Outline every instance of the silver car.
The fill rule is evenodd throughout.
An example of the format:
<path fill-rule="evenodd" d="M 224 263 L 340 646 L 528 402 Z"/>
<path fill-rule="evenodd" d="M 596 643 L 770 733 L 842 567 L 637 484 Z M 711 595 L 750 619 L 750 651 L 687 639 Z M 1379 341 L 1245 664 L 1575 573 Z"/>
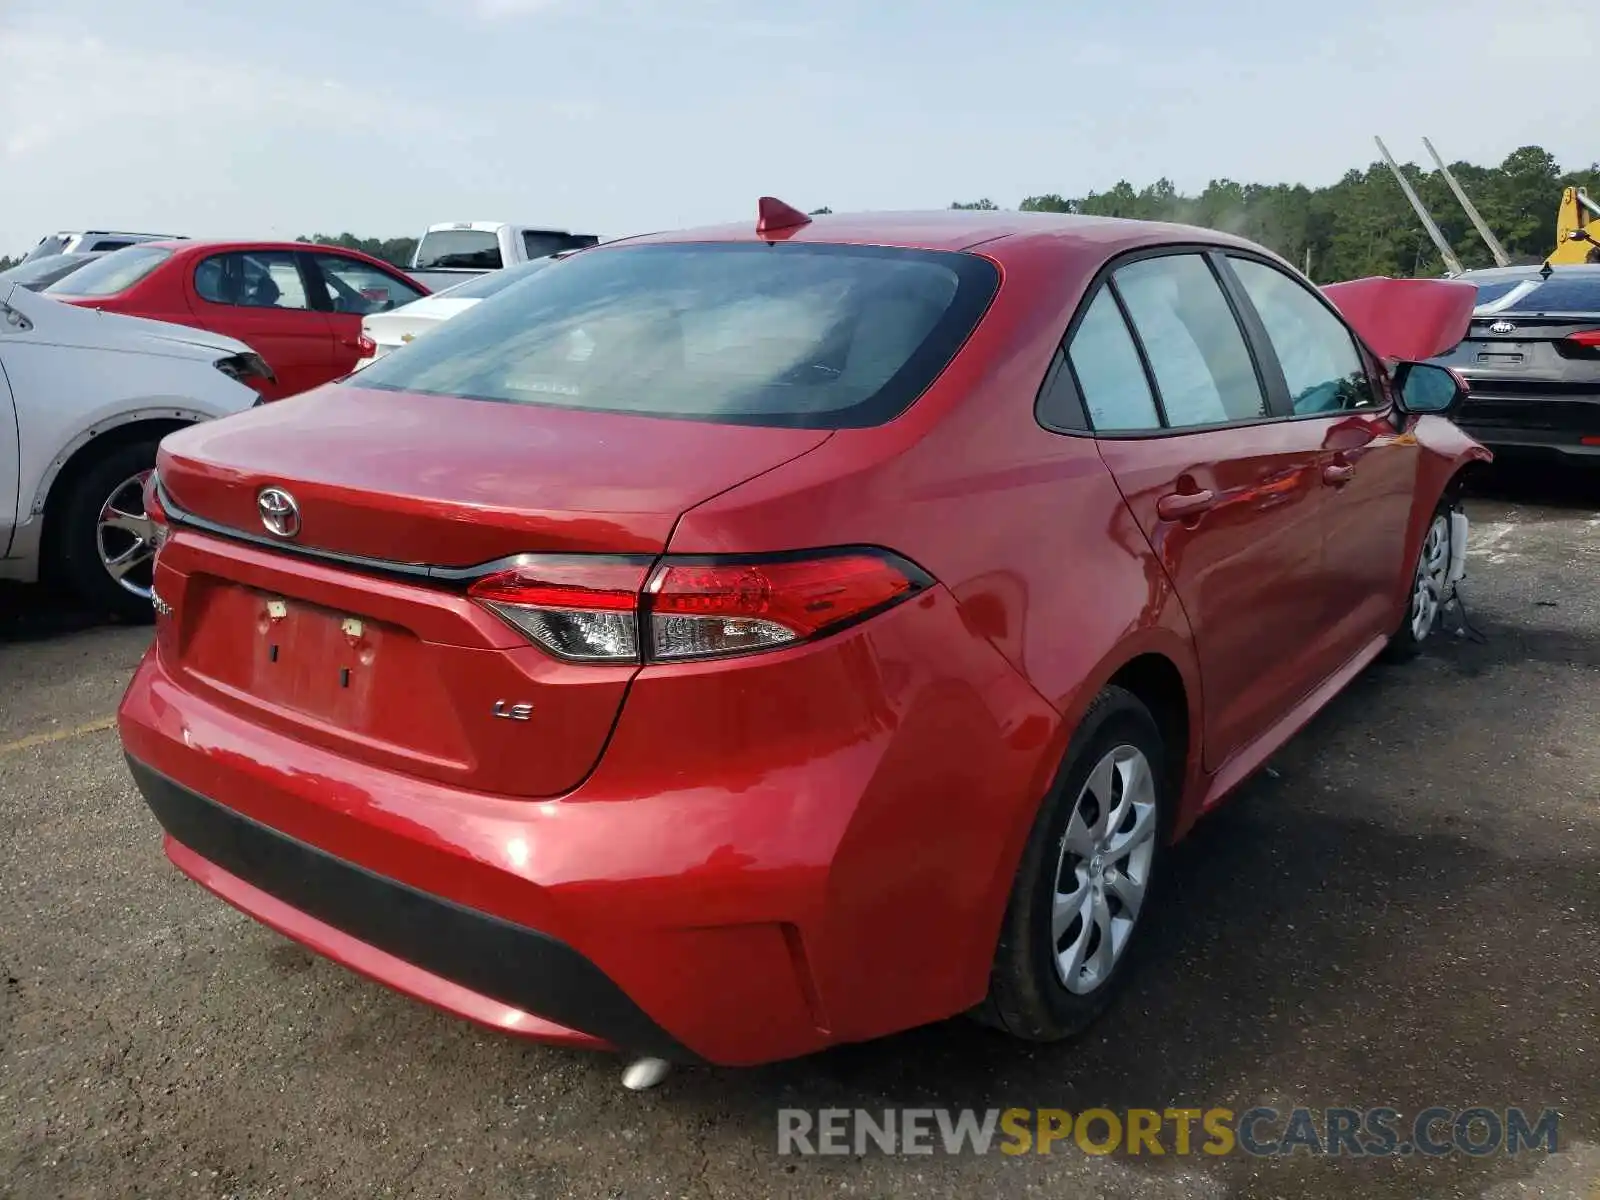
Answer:
<path fill-rule="evenodd" d="M 42 577 L 66 587 L 90 606 L 130 621 L 151 619 L 151 569 L 156 544 L 144 512 L 143 489 L 163 435 L 196 422 L 223 417 L 251 408 L 259 398 L 248 382 L 267 374 L 266 364 L 243 343 L 201 330 L 70 306 L 12 284 L 0 284 L 0 579 L 34 581 Z"/>

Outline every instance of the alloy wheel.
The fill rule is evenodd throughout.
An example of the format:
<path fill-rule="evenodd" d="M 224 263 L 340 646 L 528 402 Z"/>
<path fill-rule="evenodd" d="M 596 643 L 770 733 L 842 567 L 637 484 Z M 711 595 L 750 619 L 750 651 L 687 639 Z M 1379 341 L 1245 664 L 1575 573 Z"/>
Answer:
<path fill-rule="evenodd" d="M 1140 913 L 1150 884 L 1157 828 L 1156 780 L 1149 759 L 1135 746 L 1124 744 L 1113 748 L 1095 765 L 1076 800 L 1062 840 L 1051 907 L 1052 956 L 1059 981 L 1071 994 L 1088 995 L 1103 986 L 1122 957 Z"/>
<path fill-rule="evenodd" d="M 120 588 L 143 599 L 151 598 L 153 583 L 153 568 L 156 545 L 153 539 L 153 526 L 145 512 L 143 499 L 145 483 L 152 472 L 147 469 L 126 479 L 113 488 L 102 507 L 96 524 L 96 542 L 101 564 Z"/>

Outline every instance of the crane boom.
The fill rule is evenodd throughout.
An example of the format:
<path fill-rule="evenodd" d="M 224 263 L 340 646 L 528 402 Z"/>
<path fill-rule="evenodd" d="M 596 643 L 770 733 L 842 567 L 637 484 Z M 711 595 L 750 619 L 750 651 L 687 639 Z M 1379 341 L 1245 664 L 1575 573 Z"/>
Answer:
<path fill-rule="evenodd" d="M 1511 260 L 1504 247 L 1488 226 L 1461 186 L 1448 169 L 1429 139 L 1424 137 L 1423 142 L 1441 174 L 1489 249 L 1496 265 L 1502 267 L 1510 265 Z"/>
<path fill-rule="evenodd" d="M 1464 268 L 1410 184 L 1398 167 L 1380 137 L 1375 137 L 1375 141 L 1383 157 L 1412 207 L 1422 222 L 1451 275 L 1458 275 L 1464 273 Z"/>

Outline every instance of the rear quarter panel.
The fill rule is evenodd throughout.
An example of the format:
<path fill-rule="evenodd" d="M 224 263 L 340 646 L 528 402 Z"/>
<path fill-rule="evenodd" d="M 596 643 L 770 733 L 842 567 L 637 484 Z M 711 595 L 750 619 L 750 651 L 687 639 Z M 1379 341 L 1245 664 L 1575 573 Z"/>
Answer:
<path fill-rule="evenodd" d="M 186 281 L 199 259 L 191 250 L 179 250 L 149 274 L 126 290 L 113 296 L 73 301 L 81 306 L 190 326 L 198 326 L 199 322 L 189 301 Z"/>
<path fill-rule="evenodd" d="M 987 808 L 987 840 L 973 838 L 963 845 L 963 866 L 985 880 L 965 967 L 974 999 L 981 995 L 992 949 L 1022 846 L 1083 711 L 1116 671 L 1139 653 L 1158 652 L 1173 661 L 1188 686 L 1191 729 L 1199 729 L 1199 683 L 1185 619 L 1171 587 L 1090 438 L 1050 434 L 1034 418 L 1034 399 L 1071 312 L 1099 260 L 1099 251 L 1055 243 L 1003 259 L 1004 281 L 990 312 L 950 367 L 915 406 L 883 427 L 838 432 L 820 449 L 686 512 L 674 533 L 669 550 L 681 553 L 773 551 L 849 543 L 881 545 L 908 556 L 931 573 L 956 601 L 963 630 L 977 644 L 986 644 L 1022 676 L 1054 715 L 1051 728 L 1030 747 L 1029 785 L 1017 792 L 971 798 Z M 1197 798 L 1197 756 L 1190 753 L 1185 792 Z"/>
<path fill-rule="evenodd" d="M 1187 659 L 1187 630 L 1171 588 L 1090 438 L 1046 432 L 1034 417 L 1034 399 L 1063 331 L 1104 252 L 1068 241 L 1034 238 L 1024 250 L 994 255 L 1003 270 L 1003 284 L 988 315 L 934 386 L 904 414 L 879 428 L 838 431 L 818 450 L 685 512 L 669 547 L 678 553 L 783 550 L 850 541 L 887 546 L 917 561 L 957 597 L 970 632 L 991 642 L 1069 722 L 1079 716 L 1124 654 L 1157 649 Z"/>

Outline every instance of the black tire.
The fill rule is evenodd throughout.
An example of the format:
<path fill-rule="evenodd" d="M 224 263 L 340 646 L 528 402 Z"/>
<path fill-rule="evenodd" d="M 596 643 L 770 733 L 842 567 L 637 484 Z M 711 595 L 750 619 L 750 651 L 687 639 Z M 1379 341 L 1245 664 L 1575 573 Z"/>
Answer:
<path fill-rule="evenodd" d="M 995 953 L 988 997 L 972 1015 L 984 1022 L 1025 1040 L 1045 1042 L 1065 1039 L 1085 1030 L 1112 1000 L 1149 935 L 1152 902 L 1159 896 L 1175 794 L 1161 732 L 1149 711 L 1130 691 L 1111 685 L 1095 699 L 1073 737 L 1057 781 L 1041 809 L 1023 853 Z M 1050 936 L 1051 914 L 1068 826 L 1092 773 L 1107 756 L 1128 746 L 1143 755 L 1153 781 L 1154 825 L 1144 895 L 1121 950 L 1107 974 L 1086 992 L 1069 991 L 1056 964 L 1056 945 Z M 1076 940 L 1069 931 L 1064 942 Z"/>
<path fill-rule="evenodd" d="M 1454 533 L 1451 515 L 1455 506 L 1449 497 L 1441 501 L 1430 517 L 1409 581 L 1406 605 L 1398 626 L 1391 635 L 1383 656 L 1388 661 L 1396 663 L 1408 662 L 1419 655 L 1425 642 L 1437 627 L 1447 596 L 1439 596 L 1436 610 L 1419 634 L 1414 623 L 1418 615 L 1418 588 L 1428 562 L 1430 546 L 1429 532 L 1438 521 L 1443 522 L 1446 569 L 1454 549 L 1453 542 Z"/>
<path fill-rule="evenodd" d="M 47 567 L 49 576 L 90 609 L 129 623 L 149 623 L 155 618 L 150 599 L 127 590 L 114 579 L 101 560 L 98 535 L 100 513 L 114 491 L 126 481 L 154 467 L 159 438 L 126 443 L 106 449 L 64 485 L 69 489 L 62 498 L 59 510 L 52 515 Z"/>

